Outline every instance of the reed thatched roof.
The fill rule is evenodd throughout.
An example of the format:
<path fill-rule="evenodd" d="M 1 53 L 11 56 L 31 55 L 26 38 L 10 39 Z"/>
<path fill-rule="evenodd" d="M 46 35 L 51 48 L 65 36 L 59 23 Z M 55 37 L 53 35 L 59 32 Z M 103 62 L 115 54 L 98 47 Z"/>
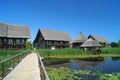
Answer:
<path fill-rule="evenodd" d="M 30 35 L 29 28 L 26 26 L 12 25 L 8 25 L 8 32 L 7 37 L 18 38 L 30 38 Z"/>
<path fill-rule="evenodd" d="M 91 34 L 87 37 L 90 38 L 91 38 L 97 41 L 98 42 L 103 42 L 108 43 L 106 39 L 104 37 L 92 34 Z"/>
<path fill-rule="evenodd" d="M 30 38 L 30 32 L 28 27 L 26 26 L 12 25 L 11 25 L 4 23 L 0 23 L 0 37 L 4 37 L 13 38 Z"/>
<path fill-rule="evenodd" d="M 80 47 L 100 47 L 101 45 L 96 41 L 91 38 L 90 38 L 84 42 Z"/>
<path fill-rule="evenodd" d="M 70 36 L 66 33 L 65 32 L 61 32 L 54 30 L 42 28 L 41 27 L 40 31 L 42 35 L 45 40 L 52 40 L 65 41 L 71 41 L 71 40 Z"/>
<path fill-rule="evenodd" d="M 7 35 L 6 31 L 7 33 L 7 25 L 5 23 L 1 22 L 0 23 L 0 37 L 6 37 Z"/>
<path fill-rule="evenodd" d="M 85 42 L 87 39 L 82 33 L 81 31 L 76 38 L 73 42 L 73 43 L 80 42 Z"/>

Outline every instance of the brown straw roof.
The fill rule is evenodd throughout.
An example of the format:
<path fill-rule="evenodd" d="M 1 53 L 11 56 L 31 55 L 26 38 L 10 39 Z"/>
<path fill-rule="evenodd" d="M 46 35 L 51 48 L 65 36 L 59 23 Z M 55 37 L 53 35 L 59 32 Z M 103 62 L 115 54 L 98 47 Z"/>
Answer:
<path fill-rule="evenodd" d="M 91 38 L 97 41 L 98 42 L 102 42 L 109 43 L 107 41 L 104 37 L 93 34 L 91 34 L 87 37 L 90 38 Z"/>
<path fill-rule="evenodd" d="M 0 25 L 0 37 L 4 37 L 13 38 L 30 38 L 30 32 L 28 27 L 26 26 L 15 25 L 11 25 L 4 23 L 1 22 Z"/>
<path fill-rule="evenodd" d="M 66 33 L 65 32 L 61 32 L 54 30 L 43 28 L 41 28 L 40 31 L 45 40 L 52 40 L 65 41 L 71 41 L 71 40 L 70 36 Z"/>
<path fill-rule="evenodd" d="M 73 43 L 78 42 L 85 42 L 87 39 L 83 34 L 81 31 L 76 38 L 73 42 Z"/>
<path fill-rule="evenodd" d="M 96 41 L 91 38 L 87 40 L 79 47 L 100 47 L 101 45 Z"/>

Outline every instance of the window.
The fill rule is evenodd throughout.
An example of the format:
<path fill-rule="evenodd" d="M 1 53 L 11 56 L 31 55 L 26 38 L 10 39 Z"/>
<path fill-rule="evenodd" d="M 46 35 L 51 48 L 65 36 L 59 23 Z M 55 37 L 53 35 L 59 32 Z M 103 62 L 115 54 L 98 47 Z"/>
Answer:
<path fill-rule="evenodd" d="M 7 39 L 4 39 L 4 43 L 6 43 Z"/>
<path fill-rule="evenodd" d="M 42 37 L 40 37 L 40 40 L 42 40 Z"/>
<path fill-rule="evenodd" d="M 23 38 L 22 41 L 23 44 L 25 42 Z"/>
<path fill-rule="evenodd" d="M 55 42 L 54 40 L 54 44 L 57 44 L 56 40 Z"/>
<path fill-rule="evenodd" d="M 0 37 L 0 42 L 1 44 L 2 40 Z"/>
<path fill-rule="evenodd" d="M 20 46 L 16 46 L 16 49 L 20 49 L 22 47 Z"/>
<path fill-rule="evenodd" d="M 9 41 L 9 43 L 13 43 L 13 39 L 9 39 L 8 43 Z"/>
<path fill-rule="evenodd" d="M 60 43 L 61 44 L 63 44 L 62 40 Z"/>
<path fill-rule="evenodd" d="M 49 42 L 50 45 L 51 43 L 51 41 L 47 41 Z"/>
<path fill-rule="evenodd" d="M 16 39 L 16 43 L 20 44 L 18 43 L 20 43 L 20 39 Z"/>
<path fill-rule="evenodd" d="M 44 39 L 43 38 L 41 34 L 40 36 L 40 40 Z"/>
<path fill-rule="evenodd" d="M 49 41 L 46 41 L 47 46 L 49 43 Z"/>

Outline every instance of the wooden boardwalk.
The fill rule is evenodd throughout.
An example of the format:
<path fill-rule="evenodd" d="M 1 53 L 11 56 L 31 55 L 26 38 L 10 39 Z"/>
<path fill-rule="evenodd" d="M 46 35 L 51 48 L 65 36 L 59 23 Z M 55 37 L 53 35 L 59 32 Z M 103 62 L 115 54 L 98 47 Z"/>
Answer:
<path fill-rule="evenodd" d="M 40 76 L 40 72 L 39 67 L 37 54 L 36 53 L 32 53 L 30 54 L 23 59 L 15 68 L 15 69 L 8 74 L 3 80 L 41 80 Z"/>

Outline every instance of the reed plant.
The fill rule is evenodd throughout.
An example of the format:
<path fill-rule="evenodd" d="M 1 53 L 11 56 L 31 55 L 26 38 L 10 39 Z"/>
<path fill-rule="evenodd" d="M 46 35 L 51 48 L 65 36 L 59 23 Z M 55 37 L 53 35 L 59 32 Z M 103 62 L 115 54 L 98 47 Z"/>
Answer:
<path fill-rule="evenodd" d="M 94 57 L 116 57 L 120 56 L 120 48 L 101 48 L 101 52 L 102 51 L 100 54 L 95 54 L 89 51 L 84 51 L 80 49 L 68 48 L 65 48 L 61 49 L 52 50 L 48 49 L 38 49 L 39 52 L 41 56 L 43 56 L 45 58 L 87 58 L 91 57 L 89 58 Z"/>
<path fill-rule="evenodd" d="M 39 49 L 39 53 L 42 55 L 50 56 L 55 55 L 73 55 L 86 54 L 90 54 L 90 52 L 88 51 L 84 51 L 80 49 L 67 48 L 64 48 L 60 49 L 53 50 L 47 49 Z"/>
<path fill-rule="evenodd" d="M 111 53 L 116 54 L 120 54 L 120 47 L 112 48 L 113 47 L 110 47 L 106 48 L 101 48 L 102 53 L 111 54 Z"/>
<path fill-rule="evenodd" d="M 13 56 L 17 54 L 24 53 L 22 52 L 32 51 L 30 50 L 0 50 L 0 61 L 4 60 Z"/>

